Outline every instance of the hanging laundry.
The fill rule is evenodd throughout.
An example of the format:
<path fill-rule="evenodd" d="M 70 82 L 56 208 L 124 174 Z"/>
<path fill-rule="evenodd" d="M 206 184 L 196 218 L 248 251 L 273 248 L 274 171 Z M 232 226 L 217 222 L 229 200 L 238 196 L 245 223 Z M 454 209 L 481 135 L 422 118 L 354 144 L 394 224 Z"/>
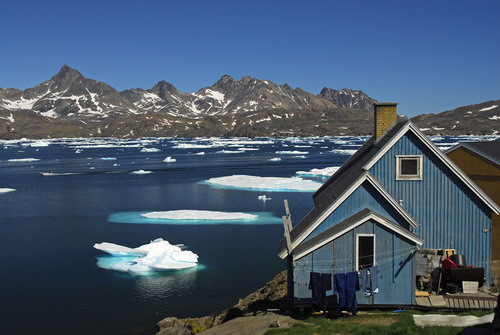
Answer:
<path fill-rule="evenodd" d="M 360 290 L 358 275 L 358 272 L 351 272 L 346 274 L 342 273 L 336 274 L 334 276 L 334 291 L 338 296 L 338 304 L 340 310 L 349 310 L 355 315 L 356 315 L 358 307 L 356 296 L 356 291 Z"/>
<path fill-rule="evenodd" d="M 379 292 L 377 284 L 377 266 L 374 266 L 367 269 L 364 269 L 360 270 L 361 275 L 362 279 L 362 290 L 365 294 L 366 297 L 368 297 Z"/>
<path fill-rule="evenodd" d="M 312 298 L 311 302 L 312 302 L 314 308 L 318 310 L 322 310 L 325 314 L 327 309 L 327 305 L 326 292 L 332 289 L 331 274 L 323 273 L 311 272 L 310 275 L 309 289 L 313 290 L 312 291 Z"/>
<path fill-rule="evenodd" d="M 356 315 L 357 313 L 358 306 L 356 296 L 356 291 L 360 290 L 359 282 L 358 273 L 357 271 L 353 272 L 350 272 L 346 274 L 347 303 L 347 307 L 351 310 L 353 315 Z"/>

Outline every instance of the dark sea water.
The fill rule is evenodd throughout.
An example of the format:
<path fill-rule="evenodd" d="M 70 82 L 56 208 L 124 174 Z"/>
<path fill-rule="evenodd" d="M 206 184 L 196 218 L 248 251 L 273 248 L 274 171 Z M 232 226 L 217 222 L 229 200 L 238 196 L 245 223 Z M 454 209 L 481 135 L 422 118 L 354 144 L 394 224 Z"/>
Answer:
<path fill-rule="evenodd" d="M 282 224 L 275 220 L 268 224 L 174 224 L 110 222 L 109 217 L 124 212 L 146 212 L 185 209 L 230 212 L 265 212 L 277 218 L 284 216 L 283 200 L 288 199 L 295 224 L 312 208 L 312 192 L 258 191 L 213 187 L 202 182 L 210 178 L 235 175 L 248 175 L 266 177 L 294 177 L 296 172 L 341 165 L 367 138 L 338 138 L 276 139 L 207 139 L 91 140 L 55 139 L 47 143 L 30 141 L 0 141 L 0 188 L 14 188 L 13 192 L 0 193 L 0 334 L 155 334 L 157 322 L 167 316 L 196 317 L 219 312 L 261 287 L 277 273 L 285 269 L 285 263 L 277 257 L 279 242 L 283 235 Z M 104 269 L 95 264 L 102 253 L 92 247 L 95 243 L 109 242 L 136 248 L 157 238 L 163 238 L 173 244 L 182 244 L 199 256 L 199 266 L 190 269 L 159 272 L 145 276 Z M 452 144 L 458 140 L 445 138 L 435 141 Z M 257 197 L 265 194 L 273 200 L 262 202 Z M 151 174 L 131 174 L 140 169 L 151 171 Z M 160 152 L 140 152 L 145 148 L 158 148 Z M 62 175 L 42 176 L 39 172 L 50 172 Z M 326 176 L 309 177 L 323 183 Z M 162 162 L 168 156 L 175 158 L 176 162 Z M 27 158 L 39 159 L 35 161 L 14 161 Z M 230 153 L 242 148 L 250 149 L 239 153 Z M 278 155 L 279 151 L 300 151 Z M 269 160 L 278 157 L 282 160 Z"/>

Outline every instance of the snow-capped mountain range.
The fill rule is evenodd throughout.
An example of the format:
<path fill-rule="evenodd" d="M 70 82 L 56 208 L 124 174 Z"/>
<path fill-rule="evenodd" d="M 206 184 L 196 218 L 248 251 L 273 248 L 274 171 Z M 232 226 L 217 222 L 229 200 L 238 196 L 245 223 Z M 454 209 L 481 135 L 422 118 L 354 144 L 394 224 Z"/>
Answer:
<path fill-rule="evenodd" d="M 339 91 L 325 88 L 320 95 L 315 95 L 298 88 L 293 88 L 288 85 L 279 85 L 275 83 L 246 76 L 237 81 L 228 75 L 222 76 L 213 86 L 202 88 L 194 93 L 185 93 L 178 90 L 170 83 L 162 80 L 150 89 L 135 88 L 119 92 L 105 83 L 86 78 L 76 70 L 65 64 L 55 76 L 41 84 L 23 91 L 16 89 L 0 89 L 0 109 L 11 111 L 26 110 L 34 111 L 42 116 L 53 118 L 95 120 L 117 116 L 128 116 L 140 114 L 155 113 L 198 119 L 210 115 L 223 115 L 262 110 L 267 110 L 279 108 L 288 110 L 305 109 L 321 110 L 342 107 L 369 109 L 374 100 L 362 92 L 346 89 Z"/>
<path fill-rule="evenodd" d="M 72 137 L 173 137 L 218 136 L 307 136 L 370 135 L 373 130 L 373 117 L 372 106 L 375 100 L 359 90 L 325 88 L 317 95 L 296 88 L 246 76 L 237 81 L 229 75 L 223 76 L 211 86 L 202 88 L 194 93 L 181 92 L 168 82 L 162 80 L 150 89 L 135 88 L 119 92 L 108 84 L 87 78 L 74 69 L 64 65 L 57 74 L 50 79 L 34 87 L 23 90 L 11 88 L 0 88 L 0 139 Z M 411 119 L 427 134 L 497 134 L 500 130 L 500 99 L 475 105 L 466 106 L 438 114 L 423 114 Z"/>

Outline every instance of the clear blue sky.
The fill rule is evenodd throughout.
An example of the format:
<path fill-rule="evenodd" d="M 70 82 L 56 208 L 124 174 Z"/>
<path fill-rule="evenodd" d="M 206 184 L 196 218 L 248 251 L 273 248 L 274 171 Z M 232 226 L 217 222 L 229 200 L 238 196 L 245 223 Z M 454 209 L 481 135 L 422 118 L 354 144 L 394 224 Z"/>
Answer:
<path fill-rule="evenodd" d="M 399 113 L 411 116 L 426 113 L 436 113 L 456 107 L 500 98 L 500 0 L 472 1 L 449 0 L 429 1 L 377 0 L 363 1 L 267 0 L 131 1 L 127 0 L 38 1 L 0 1 L 2 36 L 0 40 L 0 87 L 13 87 L 23 89 L 34 86 L 50 78 L 65 64 L 77 69 L 86 77 L 106 82 L 118 90 L 136 87 L 150 88 L 160 80 L 167 80 L 183 92 L 192 92 L 212 84 L 226 73 L 238 79 L 245 75 L 302 88 L 316 94 L 324 87 L 361 89 L 378 101 L 399 101 Z"/>

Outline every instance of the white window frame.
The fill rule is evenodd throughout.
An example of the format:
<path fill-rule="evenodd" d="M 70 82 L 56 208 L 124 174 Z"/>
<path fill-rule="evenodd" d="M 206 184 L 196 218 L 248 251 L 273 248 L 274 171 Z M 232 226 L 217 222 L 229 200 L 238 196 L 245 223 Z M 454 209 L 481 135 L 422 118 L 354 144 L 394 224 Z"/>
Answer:
<path fill-rule="evenodd" d="M 356 234 L 356 247 L 355 251 L 356 267 L 356 271 L 359 271 L 359 243 L 360 237 L 373 237 L 373 265 L 377 264 L 376 263 L 376 234 Z"/>
<path fill-rule="evenodd" d="M 423 156 L 421 155 L 396 155 L 396 180 L 422 180 L 423 178 Z M 418 170 L 416 175 L 402 175 L 400 169 L 401 171 L 401 160 L 403 160 L 404 159 L 416 159 L 417 161 L 417 168 Z"/>

